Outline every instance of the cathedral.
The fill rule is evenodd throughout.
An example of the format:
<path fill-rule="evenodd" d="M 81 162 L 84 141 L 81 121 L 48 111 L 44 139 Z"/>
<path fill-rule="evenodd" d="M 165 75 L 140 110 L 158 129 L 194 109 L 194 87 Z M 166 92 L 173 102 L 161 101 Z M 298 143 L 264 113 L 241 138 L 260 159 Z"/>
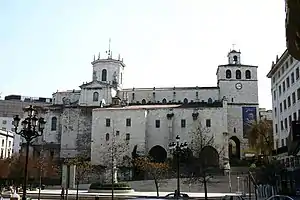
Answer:
<path fill-rule="evenodd" d="M 93 68 L 91 81 L 80 84 L 80 90 L 59 91 L 52 94 L 52 105 L 47 107 L 46 118 L 47 123 L 42 140 L 56 148 L 55 152 L 57 152 L 60 158 L 71 158 L 79 154 L 83 154 L 91 159 L 92 164 L 98 165 L 104 162 L 103 153 L 109 142 L 113 140 L 123 141 L 126 145 L 126 150 L 124 154 L 131 157 L 131 153 L 135 147 L 138 153 L 143 155 L 150 154 L 156 155 L 158 159 L 163 160 L 170 156 L 168 144 L 175 141 L 175 137 L 179 135 L 182 141 L 191 142 L 189 135 L 199 125 L 206 130 L 205 134 L 213 136 L 215 144 L 211 149 L 215 153 L 220 165 L 227 159 L 233 157 L 240 159 L 244 157 L 247 146 L 247 134 L 251 120 L 257 120 L 259 107 L 258 96 L 257 66 L 242 64 L 241 59 L 241 51 L 231 50 L 228 54 L 228 63 L 217 67 L 217 84 L 213 87 L 200 87 L 128 88 L 123 88 L 123 75 L 127 67 L 120 58 L 114 60 L 109 51 L 107 57 L 100 59 L 100 55 L 91 62 Z"/>

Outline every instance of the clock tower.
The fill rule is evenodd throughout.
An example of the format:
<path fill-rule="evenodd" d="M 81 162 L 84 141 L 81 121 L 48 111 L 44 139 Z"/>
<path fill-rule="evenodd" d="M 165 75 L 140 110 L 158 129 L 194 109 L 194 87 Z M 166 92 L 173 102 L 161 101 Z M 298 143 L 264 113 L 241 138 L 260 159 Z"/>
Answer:
<path fill-rule="evenodd" d="M 228 60 L 228 64 L 218 66 L 217 72 L 218 86 L 220 89 L 220 98 L 221 100 L 224 96 L 228 99 L 228 103 L 239 104 L 258 104 L 258 94 L 257 71 L 257 66 L 247 65 L 241 63 L 241 51 L 232 50 L 227 54 Z"/>

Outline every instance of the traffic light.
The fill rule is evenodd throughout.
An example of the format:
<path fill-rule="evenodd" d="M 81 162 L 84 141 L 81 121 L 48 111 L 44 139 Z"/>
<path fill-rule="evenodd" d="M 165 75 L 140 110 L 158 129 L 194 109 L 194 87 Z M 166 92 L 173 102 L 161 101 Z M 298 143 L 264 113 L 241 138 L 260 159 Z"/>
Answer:
<path fill-rule="evenodd" d="M 290 55 L 296 59 L 300 61 L 300 0 L 286 0 L 286 36 L 287 48 Z"/>

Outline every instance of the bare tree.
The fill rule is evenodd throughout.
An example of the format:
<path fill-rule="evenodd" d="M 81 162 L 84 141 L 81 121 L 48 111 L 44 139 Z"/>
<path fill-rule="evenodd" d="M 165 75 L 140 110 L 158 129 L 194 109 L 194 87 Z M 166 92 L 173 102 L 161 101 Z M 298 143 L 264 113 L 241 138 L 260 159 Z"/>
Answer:
<path fill-rule="evenodd" d="M 158 197 L 159 195 L 159 185 L 163 183 L 163 181 L 162 181 L 166 176 L 169 169 L 169 165 L 166 163 L 160 163 L 152 161 L 150 158 L 144 157 L 139 157 L 134 160 L 134 163 L 137 168 L 151 175 L 154 180 L 155 185 L 157 194 Z"/>
<path fill-rule="evenodd" d="M 91 170 L 92 169 L 90 161 L 89 161 L 84 157 L 79 155 L 73 158 L 68 161 L 68 165 L 75 165 L 76 167 L 76 175 L 75 179 L 76 183 L 76 200 L 78 200 L 78 196 L 79 186 L 80 181 L 84 179 L 84 178 Z"/>
<path fill-rule="evenodd" d="M 196 126 L 191 130 L 190 135 L 191 142 L 190 145 L 190 149 L 192 153 L 189 157 L 187 161 L 189 170 L 187 170 L 188 176 L 186 183 L 199 183 L 203 185 L 205 194 L 205 199 L 207 199 L 207 184 L 212 182 L 210 174 L 211 170 L 215 168 L 219 168 L 219 155 L 222 155 L 224 152 L 224 147 L 216 144 L 214 135 L 211 131 L 210 127 L 203 127 L 200 121 L 196 121 Z"/>

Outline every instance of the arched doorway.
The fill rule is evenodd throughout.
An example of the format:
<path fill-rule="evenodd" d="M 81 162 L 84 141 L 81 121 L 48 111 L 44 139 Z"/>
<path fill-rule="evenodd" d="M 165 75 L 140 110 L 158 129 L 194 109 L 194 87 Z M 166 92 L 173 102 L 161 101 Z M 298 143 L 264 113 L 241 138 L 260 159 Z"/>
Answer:
<path fill-rule="evenodd" d="M 149 156 L 156 162 L 165 162 L 167 158 L 167 152 L 162 146 L 158 145 L 157 145 L 153 147 L 152 147 L 149 152 Z"/>
<path fill-rule="evenodd" d="M 228 150 L 229 154 L 228 153 L 230 161 L 235 160 L 239 160 L 241 155 L 240 154 L 240 140 L 235 136 L 231 136 L 233 137 L 230 137 L 228 142 L 229 142 Z"/>
<path fill-rule="evenodd" d="M 210 146 L 205 146 L 200 153 L 199 158 L 201 163 L 206 167 L 219 167 L 219 154 L 217 150 L 214 147 Z"/>

